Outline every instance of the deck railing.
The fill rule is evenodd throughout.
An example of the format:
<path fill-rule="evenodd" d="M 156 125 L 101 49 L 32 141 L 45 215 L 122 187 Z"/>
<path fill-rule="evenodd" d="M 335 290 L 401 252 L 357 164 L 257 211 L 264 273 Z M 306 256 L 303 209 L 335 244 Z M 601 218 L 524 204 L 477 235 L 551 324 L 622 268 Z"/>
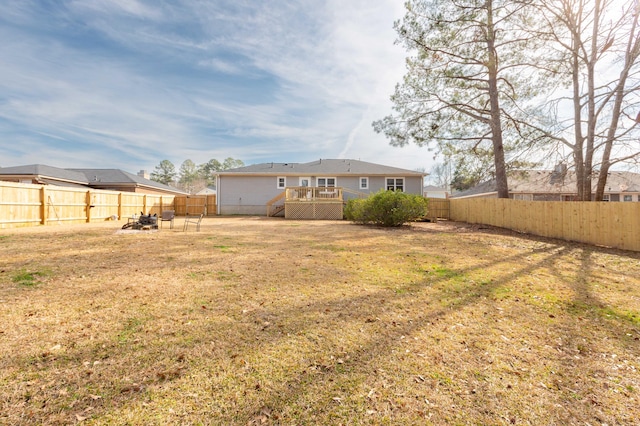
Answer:
<path fill-rule="evenodd" d="M 343 198 L 343 189 L 340 187 L 286 187 L 286 201 L 326 201 L 333 200 L 342 202 Z"/>

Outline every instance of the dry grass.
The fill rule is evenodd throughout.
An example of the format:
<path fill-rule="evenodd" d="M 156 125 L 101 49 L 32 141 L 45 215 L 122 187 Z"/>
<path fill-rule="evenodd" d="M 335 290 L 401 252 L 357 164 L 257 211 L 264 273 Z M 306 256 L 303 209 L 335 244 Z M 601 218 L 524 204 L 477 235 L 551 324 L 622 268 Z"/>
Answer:
<path fill-rule="evenodd" d="M 340 222 L 289 221 L 249 217 L 204 219 L 201 232 L 169 230 L 151 233 L 117 233 L 118 223 L 9 230 L 0 232 L 0 424 L 196 424 L 369 425 L 428 424 L 631 425 L 640 420 L 640 255 L 448 223 L 418 224 L 400 229 L 377 229 Z"/>

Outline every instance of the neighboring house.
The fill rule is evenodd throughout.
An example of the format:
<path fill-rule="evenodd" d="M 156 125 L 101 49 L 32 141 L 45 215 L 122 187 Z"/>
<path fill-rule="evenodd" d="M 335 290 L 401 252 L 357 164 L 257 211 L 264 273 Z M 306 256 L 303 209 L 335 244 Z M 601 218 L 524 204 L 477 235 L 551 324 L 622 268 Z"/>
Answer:
<path fill-rule="evenodd" d="M 508 180 L 510 198 L 521 200 L 566 201 L 573 201 L 577 199 L 576 181 L 575 174 L 562 165 L 556 167 L 553 171 L 545 170 L 537 170 L 516 172 L 509 175 Z M 640 201 L 640 174 L 626 171 L 611 171 L 608 177 L 604 195 L 604 201 L 632 201 L 636 202 Z M 496 180 L 491 180 L 480 184 L 471 189 L 453 194 L 450 198 L 497 198 Z M 593 192 L 596 188 L 596 179 L 593 179 Z"/>
<path fill-rule="evenodd" d="M 44 165 L 30 165 L 0 168 L 0 180 L 14 182 L 84 188 L 91 188 L 124 192 L 129 192 L 153 194 L 185 195 L 186 193 L 175 188 L 117 169 L 65 169 Z"/>
<path fill-rule="evenodd" d="M 423 188 L 423 193 L 424 197 L 429 198 L 441 198 L 445 199 L 449 197 L 449 194 L 447 190 L 443 188 L 435 186 L 429 185 L 428 185 Z"/>
<path fill-rule="evenodd" d="M 331 188 L 342 188 L 336 192 L 342 197 L 339 201 L 375 193 L 381 189 L 400 190 L 409 193 L 421 195 L 425 173 L 356 160 L 342 159 L 321 159 L 307 163 L 263 163 L 217 172 L 217 196 L 218 214 L 241 214 L 266 215 L 268 202 L 283 194 L 287 188 L 298 187 L 320 188 L 326 190 L 309 192 L 320 195 L 334 193 Z"/>
<path fill-rule="evenodd" d="M 216 195 L 217 192 L 215 187 L 206 187 L 196 193 L 195 195 Z"/>

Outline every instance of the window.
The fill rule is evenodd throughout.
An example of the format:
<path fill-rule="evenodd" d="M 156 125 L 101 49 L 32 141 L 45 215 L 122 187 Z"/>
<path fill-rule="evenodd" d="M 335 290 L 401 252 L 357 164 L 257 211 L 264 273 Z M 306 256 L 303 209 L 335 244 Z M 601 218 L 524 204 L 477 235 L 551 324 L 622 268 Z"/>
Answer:
<path fill-rule="evenodd" d="M 623 197 L 623 201 L 628 202 L 633 201 L 633 199 L 632 195 L 624 195 Z"/>
<path fill-rule="evenodd" d="M 369 178 L 367 177 L 361 177 L 359 180 L 359 189 L 368 189 L 369 187 Z"/>
<path fill-rule="evenodd" d="M 610 201 L 610 198 L 609 194 L 605 194 L 604 196 L 603 194 L 603 198 L 602 201 L 608 201 L 606 202 Z"/>
<path fill-rule="evenodd" d="M 278 177 L 277 180 L 277 188 L 282 189 L 284 189 L 286 186 L 286 178 L 284 177 Z"/>
<path fill-rule="evenodd" d="M 308 177 L 300 177 L 299 180 L 299 186 L 302 187 L 309 187 L 310 185 L 310 178 Z"/>
<path fill-rule="evenodd" d="M 318 178 L 317 179 L 317 187 L 335 187 L 336 185 L 336 178 L 332 177 L 320 177 Z"/>
<path fill-rule="evenodd" d="M 404 191 L 404 178 L 386 178 L 386 188 L 387 190 L 396 191 Z"/>

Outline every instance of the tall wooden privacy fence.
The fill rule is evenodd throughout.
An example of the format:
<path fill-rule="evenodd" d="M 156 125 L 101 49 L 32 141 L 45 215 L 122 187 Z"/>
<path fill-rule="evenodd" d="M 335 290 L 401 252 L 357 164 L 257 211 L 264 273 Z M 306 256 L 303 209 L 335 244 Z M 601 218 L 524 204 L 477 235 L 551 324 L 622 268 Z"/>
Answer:
<path fill-rule="evenodd" d="M 140 213 L 160 215 L 163 210 L 175 210 L 177 216 L 205 214 L 216 215 L 216 195 L 189 196 L 149 194 L 41 185 L 24 184 L 0 181 L 0 229 L 5 228 L 66 223 L 86 223 L 131 217 Z"/>
<path fill-rule="evenodd" d="M 484 224 L 505 228 L 536 235 L 635 251 L 640 251 L 640 202 L 572 202 L 550 201 L 525 201 L 506 199 L 454 199 L 450 200 L 450 220 Z"/>
<path fill-rule="evenodd" d="M 160 215 L 163 210 L 173 209 L 174 201 L 174 195 L 147 194 L 41 185 L 36 185 L 5 182 L 0 182 L 0 228 L 68 223 L 85 223 L 130 217 L 141 212 Z"/>
<path fill-rule="evenodd" d="M 440 218 L 449 219 L 450 211 L 450 200 L 442 198 L 428 198 L 428 207 L 427 218 L 434 220 Z"/>
<path fill-rule="evenodd" d="M 217 202 L 216 195 L 190 195 L 186 196 L 175 196 L 174 201 L 174 207 L 177 215 L 181 216 L 190 215 L 198 215 L 202 213 L 208 216 L 212 216 L 216 215 L 217 209 L 216 201 Z"/>

